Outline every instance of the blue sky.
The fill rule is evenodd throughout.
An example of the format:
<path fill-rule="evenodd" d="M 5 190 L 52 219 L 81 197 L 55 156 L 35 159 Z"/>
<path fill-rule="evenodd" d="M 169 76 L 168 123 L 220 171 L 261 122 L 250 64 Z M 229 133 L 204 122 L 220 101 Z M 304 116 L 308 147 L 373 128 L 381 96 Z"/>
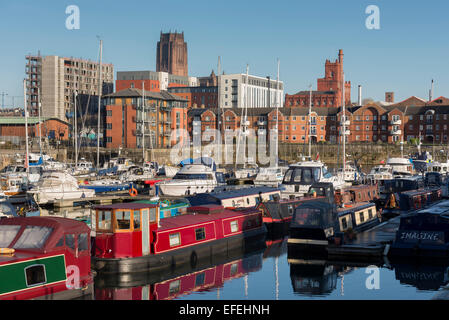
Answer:
<path fill-rule="evenodd" d="M 442 0 L 419 1 L 414 2 L 398 0 L 381 1 L 347 0 L 343 1 L 229 0 L 154 1 L 58 0 L 0 0 L 1 57 L 0 62 L 0 92 L 6 92 L 5 104 L 10 105 L 12 96 L 23 96 L 22 82 L 25 68 L 25 55 L 40 50 L 41 54 L 79 57 L 98 60 L 98 34 L 104 41 L 103 61 L 113 63 L 116 71 L 137 70 L 155 70 L 156 46 L 161 31 L 183 31 L 188 44 L 189 72 L 191 76 L 204 76 L 217 69 L 217 59 L 221 56 L 223 70 L 227 73 L 244 72 L 248 62 L 251 74 L 276 77 L 277 59 L 281 62 L 280 78 L 285 82 L 285 92 L 291 94 L 307 88 L 310 83 L 316 89 L 316 79 L 324 75 L 324 63 L 326 59 L 336 60 L 339 48 L 344 50 L 346 79 L 352 82 L 352 100 L 357 101 L 357 85 L 363 85 L 363 96 L 383 100 L 385 91 L 395 91 L 396 102 L 413 95 L 427 99 L 431 78 L 435 80 L 435 96 L 449 96 L 449 42 L 447 38 L 449 2 Z M 377 5 L 380 10 L 380 30 L 368 30 L 365 26 L 366 15 L 365 10 L 368 5 Z M 65 23 L 67 16 L 65 10 L 68 5 L 77 5 L 80 9 L 80 30 L 66 30 Z"/>

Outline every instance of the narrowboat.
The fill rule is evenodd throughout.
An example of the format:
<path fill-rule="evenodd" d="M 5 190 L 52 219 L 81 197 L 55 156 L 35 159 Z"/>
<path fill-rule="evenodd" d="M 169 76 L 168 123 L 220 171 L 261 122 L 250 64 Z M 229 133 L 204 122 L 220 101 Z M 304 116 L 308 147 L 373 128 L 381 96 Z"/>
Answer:
<path fill-rule="evenodd" d="M 69 219 L 57 217 L 21 217 L 19 218 L 0 219 L 0 300 L 51 299 L 65 299 L 92 298 L 93 288 L 93 279 L 91 271 L 90 230 L 85 223 Z"/>
<path fill-rule="evenodd" d="M 298 252 L 307 253 L 312 252 L 321 255 L 327 255 L 329 246 L 338 246 L 345 243 L 350 243 L 355 234 L 372 228 L 380 223 L 380 218 L 377 213 L 376 206 L 373 202 L 363 202 L 339 208 L 333 202 L 315 201 L 309 201 L 302 204 L 295 209 L 290 226 L 288 244 L 288 255 L 294 257 Z"/>
<path fill-rule="evenodd" d="M 159 206 L 154 204 L 123 203 L 96 207 L 96 232 L 94 256 L 92 260 L 94 269 L 101 273 L 126 273 L 156 271 L 173 268 L 187 264 L 194 266 L 202 259 L 210 259 L 212 255 L 220 254 L 237 249 L 247 252 L 260 241 L 265 242 L 266 229 L 262 221 L 261 213 L 254 208 L 247 208 L 230 210 L 218 205 L 209 205 L 189 207 L 186 214 L 168 218 L 160 219 Z"/>
<path fill-rule="evenodd" d="M 267 227 L 269 236 L 276 237 L 287 234 L 295 208 L 306 201 L 324 201 L 330 203 L 334 201 L 338 208 L 356 203 L 367 202 L 374 201 L 378 197 L 377 185 L 362 185 L 346 187 L 342 189 L 334 191 L 332 183 L 313 183 L 308 192 L 304 197 L 286 200 L 265 201 L 259 204 L 258 208 L 263 212 L 263 220 Z"/>
<path fill-rule="evenodd" d="M 225 189 L 220 189 L 220 191 L 216 191 L 209 193 L 204 193 L 186 197 L 191 206 L 195 206 L 207 204 L 215 204 L 230 208 L 236 208 L 255 207 L 262 201 L 280 199 L 281 195 L 281 190 L 278 188 L 262 186 L 256 187 L 248 187 Z"/>
<path fill-rule="evenodd" d="M 415 185 L 413 189 L 405 188 L 400 184 L 405 181 L 391 181 L 396 186 L 391 186 L 390 192 L 387 194 L 384 190 L 384 196 L 378 201 L 378 207 L 382 208 L 382 217 L 388 219 L 402 214 L 406 214 L 429 206 L 441 200 L 442 198 L 442 181 L 440 173 L 431 172 L 432 173 L 426 173 L 423 184 Z"/>
<path fill-rule="evenodd" d="M 396 233 L 396 237 L 389 251 L 389 255 L 395 257 L 439 257 L 447 259 L 449 256 L 449 201 L 443 201 L 432 206 L 401 217 L 399 227 Z"/>

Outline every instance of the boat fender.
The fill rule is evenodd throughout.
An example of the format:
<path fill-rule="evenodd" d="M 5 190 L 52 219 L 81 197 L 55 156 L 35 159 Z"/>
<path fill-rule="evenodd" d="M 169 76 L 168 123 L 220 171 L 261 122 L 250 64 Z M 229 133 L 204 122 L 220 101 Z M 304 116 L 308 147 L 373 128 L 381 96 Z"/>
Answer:
<path fill-rule="evenodd" d="M 10 255 L 15 253 L 15 249 L 11 248 L 0 248 L 0 255 Z"/>
<path fill-rule="evenodd" d="M 196 252 L 197 251 L 193 251 L 190 258 L 190 264 L 192 268 L 195 268 L 197 264 L 198 258 Z"/>
<path fill-rule="evenodd" d="M 136 197 L 138 193 L 137 190 L 138 189 L 135 189 L 134 187 L 129 190 L 129 195 L 132 197 Z"/>

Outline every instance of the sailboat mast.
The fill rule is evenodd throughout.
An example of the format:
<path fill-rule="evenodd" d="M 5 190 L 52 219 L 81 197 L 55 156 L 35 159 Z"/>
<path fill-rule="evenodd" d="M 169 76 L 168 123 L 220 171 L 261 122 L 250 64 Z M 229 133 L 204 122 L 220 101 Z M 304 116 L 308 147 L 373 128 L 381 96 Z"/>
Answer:
<path fill-rule="evenodd" d="M 97 169 L 99 168 L 100 158 L 100 116 L 101 106 L 102 86 L 102 48 L 103 42 L 104 41 L 100 40 L 100 49 L 99 70 L 99 82 L 98 103 L 98 110 L 97 131 Z"/>
<path fill-rule="evenodd" d="M 343 173 L 345 173 L 346 163 L 346 124 L 345 105 L 345 79 L 344 72 L 342 72 L 342 81 L 343 85 L 342 90 L 342 99 L 343 119 L 344 119 L 343 126 L 343 131 L 342 129 L 343 137 L 343 162 Z"/>
<path fill-rule="evenodd" d="M 277 132 L 276 137 L 277 137 L 276 142 L 276 165 L 275 163 L 276 168 L 278 167 L 279 155 L 279 115 L 280 99 L 278 99 L 279 89 L 279 82 L 280 64 L 280 60 L 278 59 L 277 73 L 276 90 L 277 88 L 275 97 L 276 99 L 276 108 L 277 110 L 276 115 L 277 113 L 276 120 L 276 128 Z"/>
<path fill-rule="evenodd" d="M 311 118 L 312 100 L 312 85 L 310 85 L 309 101 L 308 120 L 308 144 L 309 148 L 308 151 L 309 155 L 309 159 L 311 159 Z"/>
<path fill-rule="evenodd" d="M 145 164 L 146 157 L 145 156 L 145 85 L 143 80 L 142 85 L 142 107 L 142 144 L 143 160 L 143 164 Z"/>
<path fill-rule="evenodd" d="M 26 153 L 25 156 L 25 162 L 24 164 L 26 169 L 27 177 L 27 184 L 29 180 L 29 151 L 28 132 L 28 111 L 27 100 L 26 83 L 26 79 L 23 80 L 24 92 L 24 105 L 25 125 L 25 135 L 26 143 L 25 148 Z"/>
<path fill-rule="evenodd" d="M 78 137 L 77 126 L 77 103 L 76 105 L 77 97 L 77 92 L 75 89 L 74 98 L 74 127 L 75 135 L 74 139 L 75 145 L 75 168 L 77 167 L 78 161 L 78 142 L 77 135 Z"/>
<path fill-rule="evenodd" d="M 42 134 L 41 125 L 42 127 L 41 118 L 41 102 L 40 89 L 38 86 L 37 90 L 38 94 L 38 114 L 39 132 L 39 140 L 40 156 L 42 159 Z"/>

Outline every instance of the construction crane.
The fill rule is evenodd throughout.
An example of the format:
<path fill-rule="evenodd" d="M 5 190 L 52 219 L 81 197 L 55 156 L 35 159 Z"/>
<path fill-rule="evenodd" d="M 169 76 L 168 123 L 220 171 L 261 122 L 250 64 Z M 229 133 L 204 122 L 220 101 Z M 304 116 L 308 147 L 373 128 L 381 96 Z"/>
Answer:
<path fill-rule="evenodd" d="M 4 97 L 7 96 L 8 96 L 8 94 L 4 92 L 0 93 L 0 94 L 2 97 L 2 109 L 4 109 Z"/>

